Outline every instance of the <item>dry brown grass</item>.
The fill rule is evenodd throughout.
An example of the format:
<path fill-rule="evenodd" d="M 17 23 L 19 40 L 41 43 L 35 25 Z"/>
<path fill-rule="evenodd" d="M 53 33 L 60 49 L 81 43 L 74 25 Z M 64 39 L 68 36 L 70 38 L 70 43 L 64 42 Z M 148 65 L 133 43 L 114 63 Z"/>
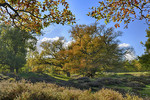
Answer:
<path fill-rule="evenodd" d="M 11 81 L 13 82 L 7 81 L 1 81 L 0 84 L 0 100 L 143 100 L 143 99 L 136 96 L 133 96 L 127 95 L 127 97 L 123 97 L 122 94 L 119 93 L 115 91 L 107 89 L 103 89 L 95 93 L 91 93 L 91 91 L 89 90 L 83 91 L 78 89 L 72 88 L 67 88 L 58 86 L 54 84 L 50 84 L 42 82 L 33 84 L 34 83 L 27 82 L 23 80 L 19 82 Z"/>

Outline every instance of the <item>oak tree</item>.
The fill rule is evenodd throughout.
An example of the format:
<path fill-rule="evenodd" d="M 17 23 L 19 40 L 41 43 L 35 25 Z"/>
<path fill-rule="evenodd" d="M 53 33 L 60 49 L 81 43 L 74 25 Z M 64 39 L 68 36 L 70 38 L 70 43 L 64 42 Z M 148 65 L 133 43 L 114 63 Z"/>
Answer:
<path fill-rule="evenodd" d="M 8 26 L 1 26 L 0 29 L 0 64 L 3 66 L 9 66 L 11 72 L 15 72 L 14 71 L 15 68 L 17 73 L 19 69 L 19 68 L 23 67 L 26 62 L 26 57 L 27 51 L 30 47 L 30 49 L 34 49 L 34 45 L 35 45 L 37 40 L 34 35 L 28 32 L 22 31 L 17 28 L 12 27 Z"/>
<path fill-rule="evenodd" d="M 42 50 L 40 52 L 38 49 L 34 51 L 31 51 L 27 59 L 27 62 L 29 66 L 30 66 L 32 71 L 36 72 L 40 72 L 41 73 L 45 71 L 47 67 L 48 68 L 49 68 L 53 66 L 54 66 L 62 68 L 62 62 L 60 62 L 59 58 L 58 60 L 59 53 L 57 52 L 61 52 L 59 51 L 64 50 L 63 43 L 64 45 L 64 39 L 65 38 L 61 37 L 57 40 L 51 41 L 43 41 L 40 45 L 40 46 Z"/>
<path fill-rule="evenodd" d="M 104 0 L 106 1 L 101 1 L 99 2 L 99 6 L 97 7 L 92 7 L 92 11 L 91 12 L 90 11 L 88 15 L 97 19 L 98 20 L 104 19 L 106 24 L 111 21 L 116 22 L 115 27 L 120 27 L 119 22 L 120 24 L 123 20 L 124 24 L 126 24 L 125 28 L 129 27 L 128 26 L 128 23 L 133 22 L 135 20 L 140 20 L 145 19 L 146 22 L 149 26 L 150 24 L 150 1 L 148 0 Z"/>
<path fill-rule="evenodd" d="M 40 33 L 41 29 L 48 26 L 53 23 L 62 24 L 64 25 L 65 24 L 75 23 L 75 17 L 69 9 L 68 11 L 69 5 L 65 0 L 41 0 L 43 1 L 35 0 L 0 0 L 0 20 L 6 24 L 12 24 L 19 28 L 23 30 L 29 31 L 33 31 L 39 33 Z"/>
<path fill-rule="evenodd" d="M 70 50 L 68 50 L 68 61 L 69 62 L 65 63 L 64 68 L 66 67 L 66 68 L 70 69 L 71 72 L 75 72 L 80 73 L 84 75 L 88 75 L 89 74 L 92 76 L 94 76 L 96 72 L 97 72 L 113 68 L 113 67 L 117 67 L 117 66 L 121 60 L 123 55 L 122 51 L 118 46 L 118 42 L 119 42 L 116 38 L 122 33 L 120 32 L 115 32 L 113 28 L 111 28 L 105 29 L 105 26 L 99 26 L 96 24 L 88 26 L 89 25 L 76 25 L 76 26 L 72 28 L 71 32 L 74 42 L 73 41 L 70 47 Z"/>
<path fill-rule="evenodd" d="M 142 65 L 143 69 L 148 70 L 150 70 L 150 26 L 149 29 L 146 30 L 147 36 L 145 37 L 148 37 L 147 42 L 146 40 L 145 44 L 142 44 L 146 47 L 145 52 L 143 55 L 139 57 L 139 61 Z"/>

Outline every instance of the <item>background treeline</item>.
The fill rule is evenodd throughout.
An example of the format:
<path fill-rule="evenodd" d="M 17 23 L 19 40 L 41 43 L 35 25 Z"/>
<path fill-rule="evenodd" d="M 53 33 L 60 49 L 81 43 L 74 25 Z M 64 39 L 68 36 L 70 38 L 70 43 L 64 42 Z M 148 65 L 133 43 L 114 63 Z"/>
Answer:
<path fill-rule="evenodd" d="M 64 74 L 70 77 L 71 74 L 79 74 L 84 76 L 93 77 L 98 74 L 105 71 L 108 72 L 113 72 L 136 71 L 147 71 L 150 69 L 149 50 L 149 46 L 150 40 L 148 39 L 144 45 L 146 47 L 145 52 L 142 56 L 137 58 L 133 60 L 127 60 L 125 55 L 134 51 L 132 47 L 119 47 L 120 42 L 118 38 L 123 33 L 119 31 L 117 32 L 111 27 L 107 29 L 104 25 L 94 24 L 90 25 L 77 25 L 73 27 L 70 31 L 72 39 L 71 43 L 67 45 L 65 43 L 65 39 L 61 36 L 58 40 L 52 41 L 45 41 L 40 44 L 41 50 L 36 47 L 37 38 L 36 40 L 37 35 L 32 32 L 25 32 L 13 27 L 1 25 L 0 28 L 0 68 L 1 72 L 31 72 L 29 71 L 41 73 Z M 150 34 L 150 30 L 146 30 L 147 38 Z"/>

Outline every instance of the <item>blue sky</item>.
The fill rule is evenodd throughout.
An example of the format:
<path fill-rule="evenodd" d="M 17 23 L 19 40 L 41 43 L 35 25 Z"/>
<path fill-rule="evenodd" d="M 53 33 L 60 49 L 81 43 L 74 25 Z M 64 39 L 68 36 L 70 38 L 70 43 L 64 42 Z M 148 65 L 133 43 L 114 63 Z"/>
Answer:
<path fill-rule="evenodd" d="M 121 42 L 121 44 L 127 44 L 133 47 L 135 51 L 136 55 L 142 55 L 144 52 L 144 47 L 139 43 L 142 42 L 140 41 L 145 42 L 147 38 L 144 36 L 146 36 L 146 32 L 145 31 L 148 27 L 148 26 L 143 19 L 142 21 L 137 20 L 129 24 L 128 29 L 124 29 L 125 24 L 121 23 L 120 28 L 114 29 L 117 31 L 122 31 L 123 33 L 123 34 L 119 39 Z M 70 7 L 69 9 L 71 10 L 73 14 L 75 14 L 77 20 L 77 24 L 85 24 L 89 25 L 95 22 L 96 21 L 95 19 L 90 17 L 86 15 L 90 10 L 89 8 L 91 8 L 93 6 L 98 6 L 98 1 L 100 0 L 65 0 L 69 3 Z M 49 38 L 53 38 L 62 36 L 65 37 L 67 41 L 69 41 L 71 40 L 70 35 L 71 34 L 67 32 L 71 29 L 71 27 L 70 25 L 66 25 L 62 26 L 63 25 L 52 24 L 52 25 L 44 29 L 45 35 L 38 38 L 43 39 L 44 37 Z M 108 24 L 107 23 L 107 27 L 114 27 L 114 24 L 116 24 L 112 22 Z M 99 20 L 101 21 L 97 21 L 101 24 L 99 25 L 103 25 L 105 24 L 103 20 Z"/>

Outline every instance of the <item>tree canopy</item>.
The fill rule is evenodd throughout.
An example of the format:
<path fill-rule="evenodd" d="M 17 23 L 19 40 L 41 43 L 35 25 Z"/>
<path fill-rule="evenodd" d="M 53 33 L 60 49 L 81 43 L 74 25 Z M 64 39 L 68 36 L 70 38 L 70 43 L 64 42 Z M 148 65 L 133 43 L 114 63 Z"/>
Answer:
<path fill-rule="evenodd" d="M 30 33 L 23 31 L 19 30 L 19 29 L 8 26 L 7 27 L 5 26 L 1 26 L 0 29 L 0 65 L 4 66 L 8 66 L 12 72 L 13 72 L 15 68 L 17 72 L 20 67 L 23 67 L 26 62 L 26 59 L 27 49 L 34 49 L 35 44 L 36 44 L 37 39 Z"/>
<path fill-rule="evenodd" d="M 64 50 L 63 43 L 64 45 L 64 41 L 63 39 L 65 38 L 61 37 L 57 40 L 53 41 L 43 41 L 40 45 L 41 49 L 42 49 L 41 51 L 37 50 L 29 52 L 29 56 L 27 58 L 27 62 L 32 71 L 37 72 L 44 72 L 47 66 L 48 67 L 56 66 L 59 67 L 63 67 L 62 65 L 63 61 L 62 63 L 58 58 L 58 56 L 60 56 L 58 52 L 61 52 L 59 51 Z"/>
<path fill-rule="evenodd" d="M 99 6 L 97 7 L 92 7 L 92 11 L 91 12 L 90 11 L 88 15 L 97 19 L 98 20 L 104 19 L 106 24 L 111 21 L 116 22 L 115 27 L 120 27 L 119 23 L 123 21 L 124 21 L 124 24 L 126 24 L 125 28 L 129 27 L 128 26 L 128 22 L 129 23 L 135 20 L 140 20 L 145 19 L 146 22 L 149 26 L 150 24 L 150 1 L 148 0 L 104 0 L 106 1 L 101 1 L 99 2 Z"/>
<path fill-rule="evenodd" d="M 146 30 L 147 36 L 145 37 L 149 37 L 148 38 L 144 45 L 146 47 L 145 51 L 145 55 L 144 53 L 143 55 L 139 57 L 139 60 L 142 65 L 142 67 L 146 69 L 146 70 L 150 70 L 150 26 L 149 29 Z"/>
<path fill-rule="evenodd" d="M 92 75 L 95 75 L 95 72 L 103 71 L 104 70 L 111 69 L 114 67 L 116 68 L 120 63 L 122 59 L 123 55 L 123 52 L 118 46 L 119 41 L 118 41 L 117 37 L 121 35 L 121 32 L 115 32 L 113 28 L 111 28 L 105 29 L 105 26 L 101 25 L 102 26 L 99 26 L 96 24 L 92 25 L 76 25 L 76 26 L 72 28 L 71 33 L 72 36 L 74 41 L 70 46 L 66 53 L 69 54 L 67 58 L 67 62 L 64 65 L 64 69 L 68 69 L 71 72 L 75 72 L 80 73 L 85 75 L 88 73 Z"/>
<path fill-rule="evenodd" d="M 69 5 L 65 0 L 43 0 L 43 2 L 36 0 L 0 0 L 0 20 L 6 24 L 11 24 L 11 23 L 17 27 L 23 30 L 29 31 L 33 31 L 37 33 L 40 33 L 41 29 L 48 26 L 53 23 L 62 24 L 64 25 L 65 24 L 75 23 L 75 17 L 69 9 L 68 11 Z"/>

